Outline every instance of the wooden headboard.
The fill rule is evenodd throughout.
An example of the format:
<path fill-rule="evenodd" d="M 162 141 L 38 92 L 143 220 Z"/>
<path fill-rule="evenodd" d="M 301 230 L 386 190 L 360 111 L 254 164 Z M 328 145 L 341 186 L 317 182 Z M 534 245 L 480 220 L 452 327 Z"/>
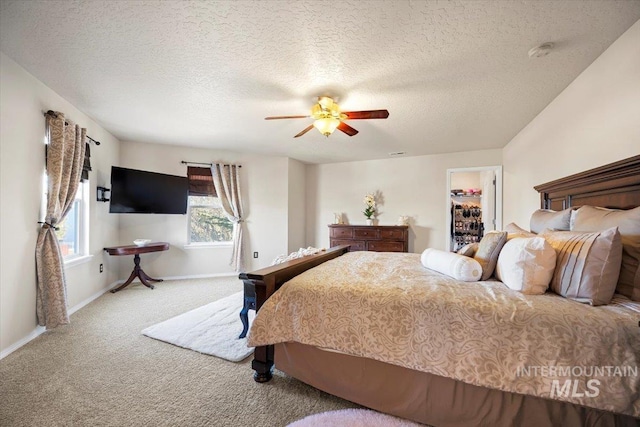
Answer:
<path fill-rule="evenodd" d="M 542 209 L 562 210 L 571 207 L 579 207 L 583 205 L 588 205 L 619 209 L 627 209 L 640 206 L 640 154 L 623 160 L 533 187 L 540 193 Z"/>

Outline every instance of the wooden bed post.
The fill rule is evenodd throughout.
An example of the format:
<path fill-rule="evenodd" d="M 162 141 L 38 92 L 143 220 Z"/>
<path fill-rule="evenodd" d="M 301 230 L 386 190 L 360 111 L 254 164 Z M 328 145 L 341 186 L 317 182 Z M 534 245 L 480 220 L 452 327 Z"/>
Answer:
<path fill-rule="evenodd" d="M 252 362 L 252 369 L 254 369 L 254 380 L 261 383 L 269 381 L 272 377 L 272 370 L 274 363 L 274 348 L 272 344 L 271 345 L 256 347 L 254 351 L 254 359 Z M 269 296 L 275 292 L 275 276 L 266 276 L 263 280 L 251 279 L 243 280 L 246 284 L 249 280 L 255 288 L 256 298 L 256 312 L 260 309 Z"/>
<path fill-rule="evenodd" d="M 342 245 L 311 255 L 248 273 L 240 273 L 239 278 L 246 284 L 254 287 L 256 296 L 256 312 L 258 312 L 266 300 L 272 295 L 287 281 L 301 273 L 322 263 L 342 255 L 349 251 L 349 245 Z M 261 383 L 269 381 L 272 377 L 272 371 L 274 364 L 274 345 L 257 346 L 254 351 L 254 358 L 252 362 L 252 369 L 254 369 L 254 380 Z"/>

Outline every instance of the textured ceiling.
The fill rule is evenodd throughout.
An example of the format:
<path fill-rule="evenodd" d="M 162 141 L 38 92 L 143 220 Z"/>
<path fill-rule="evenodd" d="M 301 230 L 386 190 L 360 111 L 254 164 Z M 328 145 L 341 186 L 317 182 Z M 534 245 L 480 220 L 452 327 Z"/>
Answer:
<path fill-rule="evenodd" d="M 406 151 L 407 156 L 503 147 L 582 71 L 640 17 L 640 1 L 349 1 L 3 1 L 0 8 L 0 50 L 122 140 L 185 145 L 283 155 L 313 163 L 385 158 L 389 152 Z M 310 123 L 310 119 L 264 121 L 266 115 L 307 114 L 317 95 L 323 94 L 336 96 L 344 110 L 389 109 L 390 119 L 348 122 L 361 132 L 353 138 L 338 131 L 327 139 L 315 130 L 298 139 L 291 138 Z M 528 59 L 528 49 L 549 40 L 557 46 L 546 58 Z"/>

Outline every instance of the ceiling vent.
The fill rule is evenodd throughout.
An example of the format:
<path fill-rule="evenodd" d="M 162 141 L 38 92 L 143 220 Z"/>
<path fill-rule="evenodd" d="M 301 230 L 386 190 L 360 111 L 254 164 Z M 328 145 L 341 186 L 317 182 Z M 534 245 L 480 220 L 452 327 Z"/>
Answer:
<path fill-rule="evenodd" d="M 543 57 L 549 54 L 552 49 L 554 46 L 554 44 L 550 42 L 547 42 L 531 49 L 528 53 L 529 58 L 534 58 Z"/>

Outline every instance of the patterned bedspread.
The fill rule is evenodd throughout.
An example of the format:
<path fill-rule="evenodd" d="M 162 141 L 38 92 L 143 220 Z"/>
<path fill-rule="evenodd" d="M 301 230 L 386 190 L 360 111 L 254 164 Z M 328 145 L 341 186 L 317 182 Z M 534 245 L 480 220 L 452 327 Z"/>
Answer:
<path fill-rule="evenodd" d="M 257 315 L 250 331 L 248 345 L 255 346 L 292 341 L 339 351 L 455 379 L 471 384 L 512 392 L 566 401 L 582 405 L 640 417 L 640 304 L 618 296 L 613 304 L 597 307 L 581 304 L 550 293 L 539 296 L 527 296 L 511 290 L 498 281 L 469 283 L 461 282 L 422 267 L 418 254 L 354 252 L 344 255 L 305 272 L 288 282 L 265 303 Z"/>

